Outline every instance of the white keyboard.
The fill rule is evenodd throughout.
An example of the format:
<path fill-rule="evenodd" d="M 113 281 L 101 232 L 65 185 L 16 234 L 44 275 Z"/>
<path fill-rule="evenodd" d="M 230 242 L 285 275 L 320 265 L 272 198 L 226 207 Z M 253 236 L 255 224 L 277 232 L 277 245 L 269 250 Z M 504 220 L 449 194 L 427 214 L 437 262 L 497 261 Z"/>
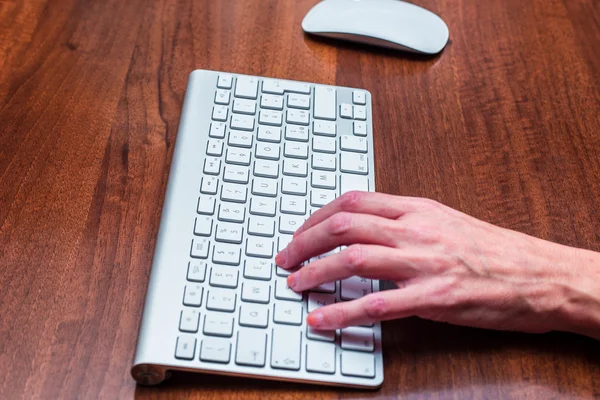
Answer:
<path fill-rule="evenodd" d="M 317 209 L 349 190 L 374 191 L 371 95 L 365 90 L 199 70 L 190 75 L 178 133 L 138 340 L 132 375 L 141 384 L 156 384 L 165 379 L 171 369 L 356 387 L 378 387 L 383 381 L 380 325 L 352 327 L 336 331 L 314 331 L 306 325 L 306 314 L 319 307 L 336 302 L 352 300 L 379 289 L 379 282 L 357 277 L 322 285 L 314 290 L 300 294 L 289 289 L 286 283 L 288 272 L 275 265 L 274 256 L 289 243 L 295 230 Z"/>

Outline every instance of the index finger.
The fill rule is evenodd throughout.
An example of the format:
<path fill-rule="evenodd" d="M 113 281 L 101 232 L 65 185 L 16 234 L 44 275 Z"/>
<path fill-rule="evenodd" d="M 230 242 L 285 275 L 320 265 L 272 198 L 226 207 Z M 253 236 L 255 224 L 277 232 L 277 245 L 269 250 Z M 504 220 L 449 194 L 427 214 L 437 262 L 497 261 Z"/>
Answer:
<path fill-rule="evenodd" d="M 374 192 L 351 191 L 344 194 L 322 208 L 314 212 L 299 229 L 295 232 L 294 236 L 314 226 L 335 214 L 342 211 L 355 213 L 370 214 L 386 218 L 395 219 L 408 212 L 414 211 L 418 208 L 419 198 L 398 196 Z"/>

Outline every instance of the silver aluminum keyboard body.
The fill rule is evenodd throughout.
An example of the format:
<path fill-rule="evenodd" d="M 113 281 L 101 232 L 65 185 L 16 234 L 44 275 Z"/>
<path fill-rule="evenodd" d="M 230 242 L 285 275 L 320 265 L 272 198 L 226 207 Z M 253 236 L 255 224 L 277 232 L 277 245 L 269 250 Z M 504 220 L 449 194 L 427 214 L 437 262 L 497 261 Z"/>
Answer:
<path fill-rule="evenodd" d="M 384 381 L 380 324 L 332 332 L 314 332 L 305 325 L 307 312 L 324 304 L 349 300 L 379 289 L 379 282 L 357 277 L 324 285 L 314 291 L 296 294 L 285 285 L 287 272 L 274 265 L 274 257 L 289 241 L 293 232 L 313 211 L 348 190 L 375 190 L 372 128 L 371 95 L 364 90 L 201 70 L 190 73 L 174 152 L 132 371 L 132 376 L 141 384 L 158 384 L 167 377 L 170 370 L 177 370 L 365 388 L 376 388 Z"/>

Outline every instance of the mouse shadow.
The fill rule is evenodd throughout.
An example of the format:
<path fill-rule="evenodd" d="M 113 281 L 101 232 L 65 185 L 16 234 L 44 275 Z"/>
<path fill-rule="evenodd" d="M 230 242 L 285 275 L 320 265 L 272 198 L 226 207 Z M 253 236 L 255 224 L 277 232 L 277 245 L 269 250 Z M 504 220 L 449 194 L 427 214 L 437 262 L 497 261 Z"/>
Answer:
<path fill-rule="evenodd" d="M 499 373 L 503 368 L 509 370 L 514 359 L 519 359 L 533 367 L 543 366 L 546 370 L 554 369 L 554 365 L 546 365 L 549 358 L 555 364 L 567 359 L 569 365 L 577 363 L 590 365 L 600 373 L 600 342 L 584 337 L 571 334 L 555 332 L 539 335 L 477 329 L 427 321 L 415 317 L 383 323 L 384 372 L 385 379 L 381 390 L 366 390 L 267 380 L 174 371 L 169 379 L 157 386 L 136 386 L 135 399 L 161 395 L 172 398 L 188 397 L 192 394 L 200 395 L 204 398 L 238 397 L 263 398 L 269 395 L 285 398 L 305 398 L 338 397 L 343 393 L 345 398 L 371 398 L 394 393 L 398 396 L 412 396 L 456 391 L 473 387 L 495 386 L 499 387 L 522 384 L 543 388 L 551 393 L 577 397 L 576 388 L 564 387 L 564 382 L 558 379 L 544 381 L 541 376 L 534 381 L 517 374 Z M 434 376 L 427 379 L 418 379 L 431 373 L 452 374 L 452 379 L 438 379 Z M 501 365 L 479 365 L 488 359 Z M 460 359 L 470 359 L 469 366 L 460 364 Z M 531 360 L 527 357 L 541 357 L 543 361 Z"/>
<path fill-rule="evenodd" d="M 436 54 L 425 54 L 393 49 L 339 39 L 309 34 L 305 32 L 303 35 L 305 44 L 310 47 L 315 43 L 328 45 L 343 50 L 363 53 L 375 56 L 388 57 L 411 61 L 426 62 L 435 62 L 453 45 L 450 39 L 443 50 Z"/>

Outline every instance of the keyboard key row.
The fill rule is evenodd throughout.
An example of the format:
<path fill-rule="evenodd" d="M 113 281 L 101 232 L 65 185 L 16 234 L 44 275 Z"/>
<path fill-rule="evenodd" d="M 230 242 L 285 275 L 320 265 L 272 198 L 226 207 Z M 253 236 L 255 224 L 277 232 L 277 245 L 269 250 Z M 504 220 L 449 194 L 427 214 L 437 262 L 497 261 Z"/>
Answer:
<path fill-rule="evenodd" d="M 270 364 L 272 368 L 294 370 L 300 370 L 302 362 L 302 336 L 299 330 L 288 327 L 278 327 L 271 330 L 271 357 Z M 268 334 L 263 330 L 248 328 L 240 328 L 237 337 L 237 344 L 235 354 L 235 363 L 239 365 L 245 365 L 257 367 L 265 367 L 266 361 Z M 332 374 L 336 372 L 336 348 L 334 344 L 329 343 L 308 341 L 305 346 L 306 358 L 305 368 L 309 372 Z M 375 359 L 373 354 L 350 351 L 342 351 L 340 357 L 341 374 L 349 376 L 372 378 L 375 376 Z M 203 361 L 229 364 L 231 357 L 231 343 L 228 339 L 216 337 L 206 337 L 202 339 L 199 359 Z M 192 336 L 183 335 L 178 337 L 176 345 L 175 357 L 184 360 L 194 360 L 198 340 Z"/>

